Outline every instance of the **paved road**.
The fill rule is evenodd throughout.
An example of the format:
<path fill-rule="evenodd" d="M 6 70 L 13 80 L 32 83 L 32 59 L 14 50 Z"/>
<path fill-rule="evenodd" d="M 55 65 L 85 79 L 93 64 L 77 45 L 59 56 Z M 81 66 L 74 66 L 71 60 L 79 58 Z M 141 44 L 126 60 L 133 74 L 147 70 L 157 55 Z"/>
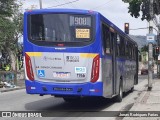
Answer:
<path fill-rule="evenodd" d="M 126 94 L 125 95 L 123 100 L 121 103 L 117 103 L 113 102 L 113 99 L 93 99 L 85 99 L 80 102 L 77 104 L 71 104 L 66 102 L 61 98 L 56 98 L 52 96 L 46 96 L 30 95 L 26 94 L 24 88 L 23 90 L 19 90 L 2 93 L 0 93 L 0 111 L 25 111 L 40 110 L 44 111 L 45 110 L 50 111 L 50 112 L 59 110 L 60 111 L 66 111 L 66 113 L 63 113 L 62 116 L 76 114 L 74 115 L 78 117 L 79 120 L 83 119 L 84 120 L 83 115 L 85 112 L 80 113 L 76 113 L 70 112 L 68 111 L 117 111 L 124 110 L 126 111 L 130 109 L 134 103 L 137 98 L 140 94 L 146 85 L 147 83 L 147 76 L 139 76 L 139 84 L 135 86 L 135 88 L 134 92 Z M 62 118 L 50 118 L 51 120 L 54 119 L 74 120 L 76 118 L 69 118 L 71 117 L 64 118 L 60 117 Z M 100 119 L 95 117 L 93 118 L 89 117 L 84 119 L 93 119 L 91 120 Z M 107 119 L 101 117 L 101 119 Z M 111 119 L 116 119 L 114 118 L 108 118 Z"/>

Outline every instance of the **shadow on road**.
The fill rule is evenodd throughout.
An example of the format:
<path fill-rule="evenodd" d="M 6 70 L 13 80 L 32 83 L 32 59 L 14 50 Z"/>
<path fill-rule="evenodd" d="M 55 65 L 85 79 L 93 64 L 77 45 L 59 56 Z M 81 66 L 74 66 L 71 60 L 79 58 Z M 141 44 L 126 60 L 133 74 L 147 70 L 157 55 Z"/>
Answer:
<path fill-rule="evenodd" d="M 58 98 L 52 97 L 50 98 L 44 99 L 25 104 L 26 111 L 27 110 L 48 110 L 55 111 L 53 110 L 58 111 L 100 111 L 106 108 L 115 103 L 113 99 L 96 98 L 95 97 L 87 98 L 83 98 L 81 101 L 73 103 L 69 103 L 65 102 L 62 98 Z"/>
<path fill-rule="evenodd" d="M 106 99 L 101 97 L 94 97 L 84 98 L 80 101 L 79 102 L 69 103 L 65 102 L 62 98 L 57 98 L 53 97 L 44 99 L 43 98 L 42 96 L 42 100 L 35 101 L 25 104 L 26 111 L 27 110 L 40 110 L 44 111 L 42 110 L 57 111 L 67 111 L 65 112 L 70 111 L 101 111 L 106 108 L 114 104 L 115 102 L 114 98 L 110 99 Z M 128 92 L 124 94 L 124 98 L 125 97 L 130 93 Z"/>

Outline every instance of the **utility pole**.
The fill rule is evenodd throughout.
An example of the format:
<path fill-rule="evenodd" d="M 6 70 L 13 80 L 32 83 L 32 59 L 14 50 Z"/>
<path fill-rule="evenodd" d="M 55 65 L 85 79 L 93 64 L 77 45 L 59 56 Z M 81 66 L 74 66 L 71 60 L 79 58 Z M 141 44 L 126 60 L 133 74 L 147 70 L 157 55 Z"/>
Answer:
<path fill-rule="evenodd" d="M 152 66 L 153 68 L 153 43 L 149 42 L 148 47 L 148 55 L 149 53 L 148 58 L 148 90 L 151 90 L 152 88 L 153 71 Z M 151 20 L 149 22 L 149 34 L 153 34 L 153 24 L 151 24 L 151 23 L 153 19 L 153 0 L 150 0 L 150 12 Z"/>
<path fill-rule="evenodd" d="M 40 8 L 41 10 L 42 8 L 42 0 L 39 0 Z"/>

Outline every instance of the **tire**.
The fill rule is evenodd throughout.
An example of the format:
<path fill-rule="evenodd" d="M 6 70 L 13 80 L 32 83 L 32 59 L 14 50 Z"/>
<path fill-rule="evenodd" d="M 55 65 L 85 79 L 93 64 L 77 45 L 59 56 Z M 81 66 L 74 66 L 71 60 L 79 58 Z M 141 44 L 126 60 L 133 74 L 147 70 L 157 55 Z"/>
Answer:
<path fill-rule="evenodd" d="M 118 102 L 121 102 L 123 98 L 123 87 L 122 80 L 121 80 L 119 88 L 119 92 L 115 99 L 117 103 Z"/>

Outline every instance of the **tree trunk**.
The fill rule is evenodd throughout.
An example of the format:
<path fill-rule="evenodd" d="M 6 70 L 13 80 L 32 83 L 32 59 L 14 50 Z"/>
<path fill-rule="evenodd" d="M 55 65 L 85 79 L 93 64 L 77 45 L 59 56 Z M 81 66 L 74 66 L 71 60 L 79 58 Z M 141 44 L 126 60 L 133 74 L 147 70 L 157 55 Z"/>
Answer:
<path fill-rule="evenodd" d="M 14 75 L 14 85 L 17 85 L 17 60 L 16 53 L 12 50 L 9 48 L 7 48 L 7 52 L 9 55 L 11 67 L 11 71 L 13 71 Z"/>

